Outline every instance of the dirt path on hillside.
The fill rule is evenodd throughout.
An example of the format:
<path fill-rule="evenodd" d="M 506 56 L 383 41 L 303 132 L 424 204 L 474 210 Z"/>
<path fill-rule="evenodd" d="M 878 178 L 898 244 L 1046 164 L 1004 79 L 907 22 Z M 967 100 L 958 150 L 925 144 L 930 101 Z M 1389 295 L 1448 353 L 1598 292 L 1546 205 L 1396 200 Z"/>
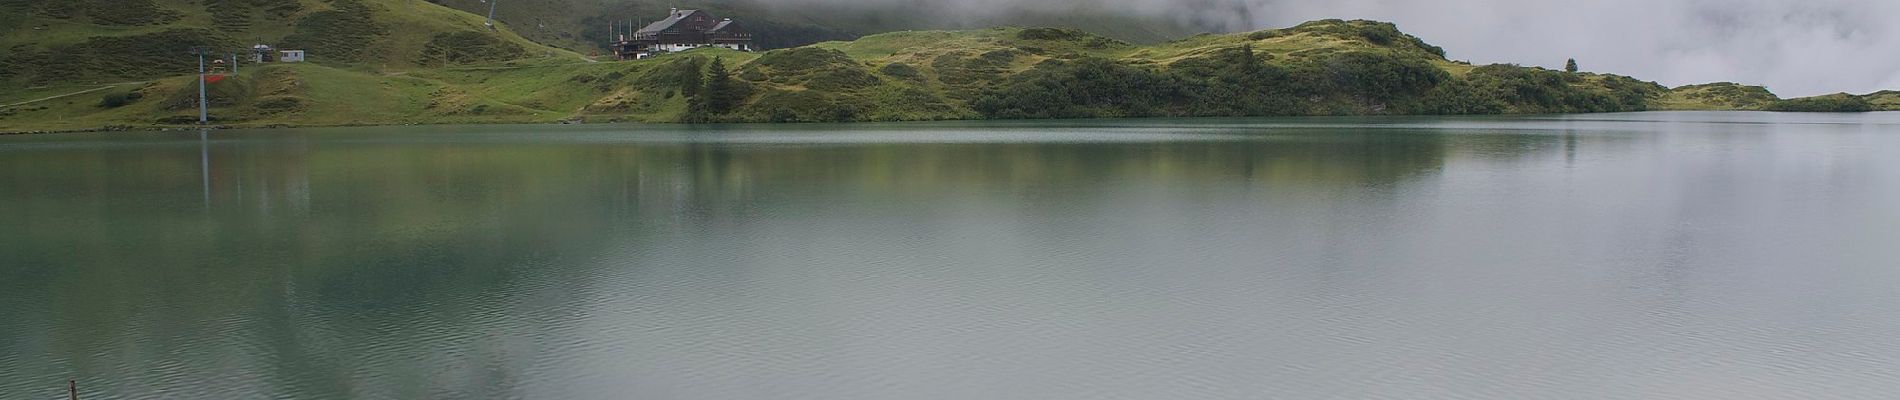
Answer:
<path fill-rule="evenodd" d="M 145 82 L 126 82 L 124 83 L 111 84 L 101 87 L 70 93 L 10 104 L 0 105 L 0 108 L 4 108 L 20 106 L 35 103 L 59 99 L 73 96 L 105 90 L 120 86 L 132 84 L 139 84 Z"/>

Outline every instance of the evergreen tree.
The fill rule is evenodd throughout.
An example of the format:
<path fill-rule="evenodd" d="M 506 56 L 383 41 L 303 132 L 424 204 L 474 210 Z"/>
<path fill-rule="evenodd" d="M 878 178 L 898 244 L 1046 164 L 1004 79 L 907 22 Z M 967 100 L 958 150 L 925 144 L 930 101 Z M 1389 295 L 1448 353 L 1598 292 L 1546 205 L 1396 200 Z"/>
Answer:
<path fill-rule="evenodd" d="M 680 94 L 690 99 L 699 96 L 702 88 L 703 90 L 703 73 L 700 62 L 695 58 L 684 63 L 686 68 L 680 73 Z"/>
<path fill-rule="evenodd" d="M 724 65 L 722 59 L 716 58 L 706 67 L 705 76 L 700 79 L 694 79 L 689 82 L 700 82 L 700 86 L 690 92 L 687 98 L 688 106 L 686 113 L 682 116 L 683 122 L 694 123 L 714 122 L 717 116 L 727 114 L 737 108 L 746 96 L 745 89 L 731 75 Z"/>
<path fill-rule="evenodd" d="M 704 73 L 698 59 L 687 62 L 690 67 L 683 74 L 681 81 L 681 92 L 687 102 L 687 109 L 681 116 L 682 122 L 691 123 L 698 123 L 711 122 L 712 114 L 706 91 Z"/>
<path fill-rule="evenodd" d="M 1569 59 L 1566 64 L 1565 71 L 1571 73 L 1575 73 L 1579 72 L 1579 67 L 1575 59 Z"/>
<path fill-rule="evenodd" d="M 720 58 L 715 58 L 709 66 L 704 89 L 702 95 L 706 97 L 707 109 L 711 114 L 725 114 L 731 112 L 741 100 L 738 90 L 732 77 Z"/>

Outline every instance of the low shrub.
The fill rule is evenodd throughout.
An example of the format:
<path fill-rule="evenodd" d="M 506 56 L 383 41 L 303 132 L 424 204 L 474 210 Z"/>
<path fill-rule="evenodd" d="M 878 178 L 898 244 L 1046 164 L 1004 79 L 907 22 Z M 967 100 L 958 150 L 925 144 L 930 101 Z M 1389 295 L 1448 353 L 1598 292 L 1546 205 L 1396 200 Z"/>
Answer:
<path fill-rule="evenodd" d="M 142 98 L 144 94 L 137 92 L 129 92 L 125 93 L 114 93 L 104 96 L 98 104 L 98 107 L 105 108 L 116 108 L 125 106 L 133 103 Z"/>

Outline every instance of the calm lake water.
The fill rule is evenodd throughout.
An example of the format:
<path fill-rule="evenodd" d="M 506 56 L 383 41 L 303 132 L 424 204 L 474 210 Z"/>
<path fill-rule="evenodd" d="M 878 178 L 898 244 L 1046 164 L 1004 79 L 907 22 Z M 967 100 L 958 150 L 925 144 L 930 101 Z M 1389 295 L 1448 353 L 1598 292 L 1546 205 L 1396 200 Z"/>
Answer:
<path fill-rule="evenodd" d="M 1641 113 L 1555 117 L 1177 120 L 702 127 L 672 126 L 485 126 L 0 136 L 0 399 L 64 399 L 67 379 L 78 379 L 84 398 L 969 399 L 1469 398 L 1484 399 L 1888 399 L 1900 392 L 1900 114 Z"/>

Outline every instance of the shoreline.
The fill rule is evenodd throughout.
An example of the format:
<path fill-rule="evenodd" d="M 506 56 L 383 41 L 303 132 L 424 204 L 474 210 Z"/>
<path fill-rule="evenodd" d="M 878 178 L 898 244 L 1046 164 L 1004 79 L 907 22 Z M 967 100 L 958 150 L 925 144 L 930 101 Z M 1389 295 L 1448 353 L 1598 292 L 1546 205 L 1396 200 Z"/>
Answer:
<path fill-rule="evenodd" d="M 542 126 L 637 124 L 677 126 L 756 125 L 780 125 L 795 126 L 829 124 L 857 125 L 870 124 L 940 122 L 1015 122 L 1038 121 L 1134 120 L 1175 119 L 1293 118 L 1358 118 L 1451 117 L 1519 117 L 1692 112 L 1727 113 L 1761 113 L 1794 115 L 1809 114 L 1861 114 L 1900 113 L 1900 111 L 1830 112 L 1746 110 L 1706 110 L 1672 109 L 1617 112 L 1583 113 L 1461 114 L 1411 114 L 1353 115 L 1260 116 L 1212 117 L 1146 117 L 1090 118 L 1004 119 L 988 119 L 984 118 L 962 119 L 825 122 L 752 122 L 706 123 L 633 121 L 614 120 L 599 122 L 569 120 L 556 122 L 468 122 L 368 124 L 270 124 L 259 126 L 210 125 L 202 126 L 138 126 L 112 125 L 95 128 L 11 131 L 0 130 L 0 136 L 12 136 L 123 132 L 178 132 L 234 130 L 272 130 L 295 129 L 424 126 L 503 126 L 507 125 Z"/>

